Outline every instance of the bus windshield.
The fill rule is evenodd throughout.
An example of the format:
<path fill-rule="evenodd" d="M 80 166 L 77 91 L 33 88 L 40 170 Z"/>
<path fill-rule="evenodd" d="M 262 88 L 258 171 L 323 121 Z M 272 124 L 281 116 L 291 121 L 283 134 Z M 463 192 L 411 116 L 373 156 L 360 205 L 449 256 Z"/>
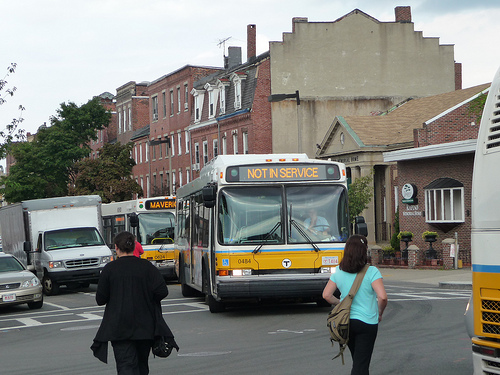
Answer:
<path fill-rule="evenodd" d="M 174 243 L 174 239 L 175 217 L 173 213 L 169 212 L 150 212 L 148 213 L 143 213 L 139 214 L 139 232 L 138 239 L 142 245 L 159 244 L 170 244 Z"/>
<path fill-rule="evenodd" d="M 219 202 L 219 242 L 222 244 L 243 244 L 260 243 L 264 241 L 271 243 L 284 243 L 284 228 L 280 225 L 282 222 L 282 189 L 279 187 L 250 187 L 246 188 L 227 188 L 222 190 Z M 278 228 L 274 229 L 278 224 Z"/>
<path fill-rule="evenodd" d="M 285 244 L 285 238 L 288 243 L 333 242 L 344 242 L 348 237 L 347 193 L 342 186 L 322 185 L 283 186 L 265 187 L 261 186 L 226 188 L 221 190 L 220 195 L 218 213 L 218 239 L 220 244 Z"/>
<path fill-rule="evenodd" d="M 348 209 L 347 193 L 342 186 L 322 185 L 310 186 L 290 186 L 286 188 L 286 194 L 288 213 L 288 242 L 295 243 L 305 243 L 311 240 L 314 242 L 345 242 L 349 236 Z"/>

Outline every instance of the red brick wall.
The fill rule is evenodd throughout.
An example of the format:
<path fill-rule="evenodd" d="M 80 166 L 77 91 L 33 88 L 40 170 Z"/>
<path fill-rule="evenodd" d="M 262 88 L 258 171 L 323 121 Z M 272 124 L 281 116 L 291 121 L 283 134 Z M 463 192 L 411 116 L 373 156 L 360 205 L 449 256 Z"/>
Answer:
<path fill-rule="evenodd" d="M 458 240 L 460 247 L 460 258 L 466 266 L 470 264 L 470 242 L 471 220 L 470 216 L 473 161 L 473 154 L 465 154 L 452 157 L 440 158 L 434 158 L 422 160 L 398 162 L 398 178 L 400 187 L 406 183 L 412 183 L 417 186 L 418 194 L 418 205 L 406 205 L 401 202 L 401 196 L 397 197 L 400 206 L 399 217 L 400 231 L 411 231 L 414 235 L 412 244 L 420 248 L 420 258 L 429 246 L 424 241 L 421 236 L 424 231 L 428 230 L 437 232 L 439 236 L 433 246 L 437 251 L 441 251 L 445 245 L 440 242 L 446 238 L 453 238 L 456 231 L 458 235 Z M 455 179 L 464 184 L 464 198 L 465 222 L 453 228 L 446 233 L 425 222 L 425 204 L 424 187 L 439 177 L 447 177 Z"/>

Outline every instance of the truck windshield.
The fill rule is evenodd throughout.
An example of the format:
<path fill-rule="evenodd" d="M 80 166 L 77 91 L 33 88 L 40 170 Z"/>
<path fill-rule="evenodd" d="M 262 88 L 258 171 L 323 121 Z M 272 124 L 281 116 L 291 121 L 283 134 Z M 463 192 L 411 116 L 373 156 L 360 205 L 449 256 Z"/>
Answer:
<path fill-rule="evenodd" d="M 139 232 L 138 239 L 142 245 L 159 244 L 170 244 L 174 243 L 174 239 L 175 217 L 173 213 L 169 212 L 155 212 L 153 213 L 143 213 L 139 214 Z"/>
<path fill-rule="evenodd" d="M 48 251 L 69 248 L 88 246 L 100 246 L 104 245 L 104 241 L 96 228 L 88 227 L 90 228 L 72 228 L 45 232 L 44 239 L 44 248 Z"/>
<path fill-rule="evenodd" d="M 285 239 L 288 243 L 345 242 L 349 234 L 347 194 L 345 189 L 339 185 L 300 185 L 302 186 L 244 187 L 224 188 L 220 193 L 218 212 L 218 242 L 223 245 L 236 244 L 285 244 Z"/>

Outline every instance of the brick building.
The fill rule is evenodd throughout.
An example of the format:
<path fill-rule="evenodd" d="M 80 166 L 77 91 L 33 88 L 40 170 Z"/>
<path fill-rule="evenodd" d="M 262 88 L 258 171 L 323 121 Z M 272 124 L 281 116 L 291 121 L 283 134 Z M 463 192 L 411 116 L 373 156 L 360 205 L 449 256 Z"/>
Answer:
<path fill-rule="evenodd" d="M 112 116 L 109 125 L 105 128 L 101 130 L 97 131 L 97 140 L 90 142 L 91 153 L 90 156 L 93 159 L 99 156 L 99 149 L 102 148 L 105 143 L 108 143 L 116 138 L 117 126 L 117 121 L 115 99 L 114 95 L 108 92 L 104 92 L 98 96 L 103 107 L 110 112 Z"/>
<path fill-rule="evenodd" d="M 213 74 L 195 82 L 194 87 L 191 93 L 194 99 L 194 109 L 189 130 L 191 137 L 191 153 L 192 179 L 198 177 L 200 169 L 208 162 L 219 154 L 253 154 L 270 153 L 272 149 L 271 116 L 271 108 L 268 98 L 270 94 L 270 60 L 268 51 L 256 57 L 255 39 L 256 33 L 256 25 L 247 25 L 247 62 L 241 63 L 241 49 L 237 47 L 230 47 L 224 71 Z"/>
<path fill-rule="evenodd" d="M 147 196 L 151 196 L 175 194 L 176 189 L 191 180 L 191 167 L 190 156 L 191 148 L 189 128 L 193 114 L 193 99 L 191 91 L 195 82 L 208 75 L 220 72 L 221 68 L 187 65 L 153 81 L 148 85 L 149 107 L 149 117 L 150 131 L 148 137 L 145 141 L 149 141 L 148 177 L 152 176 L 147 185 Z"/>
<path fill-rule="evenodd" d="M 470 105 L 489 91 L 489 83 L 468 89 L 428 98 L 430 106 L 446 99 L 455 100 L 455 105 L 448 104 L 446 109 L 434 114 L 428 112 L 427 119 L 413 130 L 413 147 L 406 149 L 384 153 L 384 162 L 397 163 L 397 176 L 393 175 L 392 182 L 394 199 L 399 207 L 399 220 L 400 230 L 410 231 L 414 234 L 412 243 L 422 250 L 418 255 L 418 263 L 422 264 L 429 245 L 424 242 L 421 235 L 425 231 L 438 232 L 438 240 L 433 246 L 440 258 L 445 245 L 440 242 L 446 238 L 458 238 L 459 250 L 459 258 L 465 266 L 471 264 L 470 240 L 471 224 L 471 198 L 473 165 L 479 127 L 478 115 L 470 110 Z M 406 185 L 412 187 L 414 192 L 412 196 L 403 196 L 402 188 Z"/>

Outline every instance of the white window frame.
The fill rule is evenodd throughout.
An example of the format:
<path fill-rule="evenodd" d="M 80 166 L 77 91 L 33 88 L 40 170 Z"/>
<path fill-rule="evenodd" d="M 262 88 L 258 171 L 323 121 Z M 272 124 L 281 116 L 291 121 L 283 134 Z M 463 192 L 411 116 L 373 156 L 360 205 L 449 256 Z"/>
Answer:
<path fill-rule="evenodd" d="M 194 164 L 193 168 L 194 170 L 198 170 L 200 165 L 200 157 L 199 144 L 197 141 L 194 145 Z"/>
<path fill-rule="evenodd" d="M 226 155 L 227 153 L 227 139 L 225 135 L 222 139 L 222 155 Z"/>
<path fill-rule="evenodd" d="M 219 113 L 220 115 L 225 114 L 226 110 L 226 84 L 225 84 L 220 81 L 219 81 L 217 86 L 218 86 L 219 91 L 220 95 L 219 109 Z"/>
<path fill-rule="evenodd" d="M 182 112 L 181 111 L 181 101 L 180 86 L 178 86 L 176 92 L 177 90 L 177 99 L 178 109 L 178 113 Z"/>
<path fill-rule="evenodd" d="M 153 121 L 157 121 L 158 119 L 158 97 L 159 96 L 156 95 L 152 96 L 152 111 Z"/>
<path fill-rule="evenodd" d="M 185 94 L 184 101 L 184 107 L 185 111 L 187 111 L 189 107 L 188 102 L 189 104 L 189 96 L 188 85 L 186 82 L 184 85 L 184 96 Z"/>
<path fill-rule="evenodd" d="M 425 218 L 427 223 L 460 223 L 465 222 L 465 210 L 464 187 L 451 187 L 447 188 L 425 189 Z"/>
<path fill-rule="evenodd" d="M 187 154 L 189 153 L 190 141 L 190 136 L 189 131 L 185 131 L 185 153 Z"/>
<path fill-rule="evenodd" d="M 175 109 L 174 104 L 174 93 L 173 89 L 170 89 L 170 116 L 172 117 L 174 114 Z"/>
<path fill-rule="evenodd" d="M 118 112 L 118 133 L 121 134 L 122 132 L 121 125 L 122 127 L 122 112 L 120 109 Z"/>
<path fill-rule="evenodd" d="M 123 108 L 123 132 L 125 133 L 127 129 L 127 112 L 126 108 Z"/>
<path fill-rule="evenodd" d="M 188 170 L 186 170 L 186 184 L 190 182 L 190 171 Z"/>
<path fill-rule="evenodd" d="M 194 122 L 199 124 L 200 120 L 201 122 L 204 97 L 204 90 L 200 90 L 192 89 L 191 92 L 194 98 Z"/>
<path fill-rule="evenodd" d="M 182 144 L 181 133 L 178 133 L 178 154 L 179 156 L 182 155 Z"/>
<path fill-rule="evenodd" d="M 243 132 L 242 136 L 243 138 L 243 154 L 247 154 L 249 153 L 248 146 L 248 132 Z"/>
<path fill-rule="evenodd" d="M 175 134 L 172 134 L 171 137 L 171 156 L 174 156 L 175 154 Z"/>
<path fill-rule="evenodd" d="M 213 139 L 213 156 L 214 158 L 218 156 L 219 154 L 218 143 L 218 139 Z"/>
<path fill-rule="evenodd" d="M 233 154 L 238 154 L 238 135 L 236 132 L 232 134 L 233 144 Z"/>
<path fill-rule="evenodd" d="M 203 141 L 202 149 L 203 155 L 204 164 L 202 165 L 206 165 L 207 164 L 209 159 L 208 152 L 208 141 L 204 140 L 206 141 Z"/>
<path fill-rule="evenodd" d="M 128 108 L 128 113 L 129 113 L 128 117 L 129 125 L 129 131 L 132 131 L 132 109 L 130 105 Z"/>

